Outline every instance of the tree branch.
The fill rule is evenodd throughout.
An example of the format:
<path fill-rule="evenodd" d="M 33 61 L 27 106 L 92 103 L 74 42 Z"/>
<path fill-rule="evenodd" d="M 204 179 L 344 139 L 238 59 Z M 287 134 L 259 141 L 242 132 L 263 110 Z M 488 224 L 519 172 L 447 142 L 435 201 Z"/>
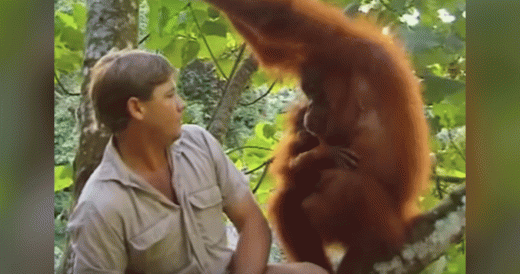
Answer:
<path fill-rule="evenodd" d="M 242 150 L 248 148 L 252 148 L 266 150 L 270 151 L 273 149 L 269 148 L 256 146 L 244 146 L 240 147 L 232 149 L 226 151 L 225 154 L 229 154 L 233 152 L 238 150 Z"/>
<path fill-rule="evenodd" d="M 267 91 L 262 95 L 253 101 L 249 103 L 244 104 L 240 103 L 239 104 L 239 105 L 244 106 L 248 106 L 253 104 L 257 102 L 269 94 L 276 83 L 277 81 L 276 79 L 271 85 Z"/>
<path fill-rule="evenodd" d="M 217 140 L 222 141 L 227 132 L 231 116 L 238 102 L 246 84 L 250 79 L 252 75 L 258 68 L 258 63 L 251 54 L 250 56 L 243 61 L 233 78 L 230 81 L 229 88 L 223 96 L 210 122 L 207 127 L 208 130 Z"/>
<path fill-rule="evenodd" d="M 62 91 L 68 95 L 73 96 L 78 96 L 82 93 L 72 93 L 70 92 L 64 87 L 59 78 L 57 75 L 56 71 L 54 74 L 54 76 L 58 84 L 62 90 Z"/>
<path fill-rule="evenodd" d="M 391 260 L 384 262 L 378 262 L 373 265 L 373 269 L 375 273 L 417 273 L 421 271 L 445 253 L 449 249 L 451 245 L 462 241 L 465 231 L 466 192 L 465 185 L 461 185 L 454 190 L 450 195 L 440 202 L 436 207 L 420 216 L 412 229 L 412 240 L 403 247 L 399 254 L 394 256 Z"/>
<path fill-rule="evenodd" d="M 207 48 L 210 55 L 216 66 L 222 75 L 226 80 L 227 81 L 229 81 L 229 78 L 227 77 L 218 63 L 218 62 L 213 53 L 202 31 L 197 19 L 196 18 L 194 11 L 191 5 L 191 3 L 190 1 L 187 5 L 189 8 L 192 14 L 195 23 Z"/>
<path fill-rule="evenodd" d="M 259 166 L 255 168 L 244 173 L 245 175 L 250 174 L 258 170 L 267 165 L 268 166 L 273 160 L 273 158 L 270 158 Z"/>
<path fill-rule="evenodd" d="M 271 158 L 266 162 L 265 167 L 261 176 L 257 184 L 253 190 L 252 191 L 253 194 L 255 194 L 259 188 L 265 177 L 269 168 L 269 167 L 273 160 L 273 158 Z"/>

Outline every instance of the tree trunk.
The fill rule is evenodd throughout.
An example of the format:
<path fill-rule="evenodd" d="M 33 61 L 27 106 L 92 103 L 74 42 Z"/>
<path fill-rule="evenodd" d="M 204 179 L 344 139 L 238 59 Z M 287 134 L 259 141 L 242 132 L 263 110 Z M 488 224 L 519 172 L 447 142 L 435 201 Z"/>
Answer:
<path fill-rule="evenodd" d="M 100 58 L 113 49 L 136 48 L 138 35 L 138 11 L 139 5 L 138 0 L 109 0 L 105 1 L 93 0 L 87 0 L 88 14 L 85 39 L 85 49 L 83 69 L 84 80 L 81 90 L 81 100 L 79 108 L 79 121 L 81 130 L 78 151 L 74 163 L 74 205 L 90 175 L 99 164 L 106 145 L 110 136 L 107 130 L 99 125 L 95 118 L 93 106 L 88 93 L 88 89 L 90 81 L 90 70 Z M 72 265 L 75 258 L 68 239 L 57 273 L 72 273 Z"/>
<path fill-rule="evenodd" d="M 218 140 L 222 143 L 229 127 L 230 119 L 233 112 L 237 105 L 243 91 L 246 85 L 250 79 L 253 73 L 257 71 L 258 67 L 258 63 L 251 54 L 250 56 L 245 59 L 238 69 L 235 75 L 230 81 L 228 88 L 225 92 L 218 106 L 214 116 L 211 120 L 211 122 L 208 126 L 208 131 Z"/>
<path fill-rule="evenodd" d="M 80 125 L 81 129 L 80 142 L 74 165 L 75 167 L 75 198 L 77 198 L 81 192 L 87 179 L 100 162 L 105 146 L 108 141 L 109 135 L 106 129 L 100 126 L 95 119 L 93 107 L 92 103 L 88 94 L 88 88 L 90 80 L 90 70 L 99 59 L 112 49 L 134 48 L 137 46 L 138 30 L 138 9 L 139 5 L 138 0 L 115 0 L 105 1 L 87 0 L 88 17 L 85 41 L 85 54 L 83 71 L 84 79 L 81 92 L 82 97 L 80 107 Z"/>

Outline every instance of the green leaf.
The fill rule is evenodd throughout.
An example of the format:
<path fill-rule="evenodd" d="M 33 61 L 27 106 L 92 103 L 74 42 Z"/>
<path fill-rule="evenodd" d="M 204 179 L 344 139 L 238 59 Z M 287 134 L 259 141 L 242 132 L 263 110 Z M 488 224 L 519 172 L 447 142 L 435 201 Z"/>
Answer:
<path fill-rule="evenodd" d="M 186 10 L 187 6 L 187 5 L 189 1 L 181 0 L 169 0 L 165 2 L 163 2 L 163 5 L 167 6 L 171 13 L 172 14 L 179 14 L 181 11 Z"/>
<path fill-rule="evenodd" d="M 68 26 L 74 29 L 77 29 L 78 27 L 75 20 L 73 16 L 62 12 L 61 11 L 57 11 L 56 13 L 56 17 L 63 22 L 65 26 Z"/>
<path fill-rule="evenodd" d="M 441 77 L 430 75 L 424 77 L 423 81 L 425 88 L 425 92 L 426 104 L 430 104 L 434 103 L 439 102 L 444 99 L 448 95 L 450 95 L 465 89 L 465 83 L 459 81 Z"/>
<path fill-rule="evenodd" d="M 276 126 L 270 123 L 265 123 L 263 127 L 263 136 L 268 139 L 272 139 L 273 138 L 275 133 L 276 133 Z"/>
<path fill-rule="evenodd" d="M 85 30 L 85 26 L 87 18 L 87 13 L 86 8 L 84 3 L 81 2 L 77 2 L 73 4 L 73 16 L 76 23 L 77 23 L 78 29 L 83 30 L 81 31 Z"/>
<path fill-rule="evenodd" d="M 213 19 L 215 19 L 219 17 L 220 15 L 220 11 L 211 6 L 208 6 L 207 11 L 209 17 Z"/>
<path fill-rule="evenodd" d="M 414 53 L 418 53 L 438 47 L 441 45 L 441 41 L 438 35 L 434 33 L 431 29 L 423 26 L 421 26 L 411 29 L 402 29 L 401 32 L 405 41 L 406 47 L 408 50 Z"/>
<path fill-rule="evenodd" d="M 179 38 L 172 39 L 168 44 L 163 50 L 164 51 L 163 53 L 166 58 L 171 62 L 173 66 L 177 68 L 181 68 L 183 66 L 182 51 L 183 50 L 181 50 L 186 42 L 186 39 L 182 37 L 177 37 Z"/>
<path fill-rule="evenodd" d="M 192 17 L 195 16 L 196 19 L 199 24 L 200 24 L 208 19 L 208 14 L 206 10 L 198 9 L 193 8 L 193 11 L 190 11 L 189 15 Z"/>
<path fill-rule="evenodd" d="M 61 165 L 59 166 L 55 166 L 55 179 L 54 192 L 57 192 L 71 186 L 73 183 L 73 169 L 71 165 Z"/>
<path fill-rule="evenodd" d="M 466 19 L 461 16 L 452 24 L 452 25 L 455 32 L 460 38 L 465 39 L 466 37 Z"/>
<path fill-rule="evenodd" d="M 437 104 L 433 104 L 432 109 L 435 115 L 440 118 L 439 122 L 443 127 L 450 128 L 461 126 L 465 125 L 465 107 L 459 107 L 451 104 L 445 103 L 441 103 Z"/>
<path fill-rule="evenodd" d="M 226 76 L 229 76 L 234 65 L 235 62 L 236 61 L 230 58 L 226 58 L 224 59 L 219 59 L 218 62 L 219 65 L 221 69 L 222 69 Z M 219 76 L 224 77 L 221 74 L 220 70 L 217 69 L 217 72 Z"/>
<path fill-rule="evenodd" d="M 439 47 L 430 50 L 414 54 L 415 55 L 411 56 L 413 61 L 414 67 L 419 74 L 425 74 L 428 72 L 433 72 L 429 67 L 435 64 L 439 64 L 441 66 L 441 71 L 443 71 L 443 67 L 452 62 L 455 57 L 454 55 L 446 53 L 441 47 Z"/>
<path fill-rule="evenodd" d="M 152 1 L 147 1 L 148 3 L 149 8 L 148 17 L 148 30 L 150 33 L 150 35 L 157 33 L 159 30 L 158 26 L 159 10 L 161 6 L 162 8 L 161 1 L 159 0 L 150 0 Z"/>
<path fill-rule="evenodd" d="M 455 53 L 459 52 L 465 48 L 465 43 L 456 35 L 452 34 L 447 37 L 445 41 L 445 45 L 446 49 L 453 53 Z"/>
<path fill-rule="evenodd" d="M 200 45 L 197 41 L 193 40 L 189 40 L 183 45 L 182 50 L 182 66 L 184 66 L 185 65 L 196 57 L 200 49 Z"/>
<path fill-rule="evenodd" d="M 83 51 L 84 41 L 84 35 L 80 30 L 72 28 L 67 26 L 62 29 L 61 36 L 61 40 L 73 51 L 79 50 Z"/>
<path fill-rule="evenodd" d="M 56 70 L 59 71 L 70 72 L 76 70 L 80 65 L 83 60 L 83 56 L 82 51 L 71 51 L 67 46 L 61 39 L 61 35 L 55 36 L 54 51 L 54 61 L 55 59 L 54 65 Z"/>
<path fill-rule="evenodd" d="M 461 107 L 465 109 L 466 99 L 466 97 L 465 90 L 462 90 L 462 91 L 455 93 L 446 97 L 444 101 L 445 102 L 454 105 L 458 107 Z"/>
<path fill-rule="evenodd" d="M 154 32 L 151 32 L 149 37 L 146 42 L 146 46 L 150 49 L 163 49 L 169 45 L 174 39 L 172 36 L 163 36 L 161 37 L 158 33 Z"/>
<path fill-rule="evenodd" d="M 159 8 L 158 15 L 158 32 L 159 36 L 162 36 L 163 34 L 164 28 L 170 18 L 170 12 L 168 8 L 164 6 L 162 6 Z"/>
<path fill-rule="evenodd" d="M 404 13 L 404 9 L 407 2 L 407 0 L 394 0 L 390 2 L 390 6 L 398 13 L 400 14 Z"/>
<path fill-rule="evenodd" d="M 205 38 L 209 45 L 213 54 L 217 57 L 221 55 L 227 50 L 227 45 L 226 47 L 227 39 L 219 36 L 207 36 Z M 199 52 L 199 58 L 205 59 L 209 59 L 212 57 L 211 56 L 201 36 L 198 40 L 201 46 L 201 48 Z"/>
<path fill-rule="evenodd" d="M 218 36 L 223 37 L 225 38 L 227 33 L 227 27 L 223 22 L 215 21 L 204 21 L 201 26 L 201 30 L 203 34 L 208 35 L 214 35 Z"/>
<path fill-rule="evenodd" d="M 191 3 L 192 8 L 206 11 L 208 7 L 210 5 L 203 1 L 195 1 L 189 0 L 187 1 Z"/>

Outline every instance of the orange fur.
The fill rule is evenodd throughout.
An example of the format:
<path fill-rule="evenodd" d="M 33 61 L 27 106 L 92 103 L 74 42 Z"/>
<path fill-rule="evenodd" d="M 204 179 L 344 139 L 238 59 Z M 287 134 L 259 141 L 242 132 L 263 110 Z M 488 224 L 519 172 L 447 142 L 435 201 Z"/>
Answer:
<path fill-rule="evenodd" d="M 309 101 L 294 108 L 288 126 L 288 134 L 279 144 L 271 170 L 280 182 L 276 195 L 271 202 L 271 214 L 284 248 L 293 260 L 313 262 L 333 271 L 323 250 L 324 242 L 340 242 L 350 247 L 337 273 L 363 273 L 371 263 L 399 248 L 406 239 L 406 229 L 419 212 L 415 200 L 427 183 L 429 170 L 428 128 L 423 112 L 420 86 L 401 47 L 369 22 L 361 20 L 349 20 L 339 9 L 314 0 L 208 0 L 226 13 L 236 28 L 248 41 L 261 65 L 294 74 L 300 77 L 303 90 Z"/>

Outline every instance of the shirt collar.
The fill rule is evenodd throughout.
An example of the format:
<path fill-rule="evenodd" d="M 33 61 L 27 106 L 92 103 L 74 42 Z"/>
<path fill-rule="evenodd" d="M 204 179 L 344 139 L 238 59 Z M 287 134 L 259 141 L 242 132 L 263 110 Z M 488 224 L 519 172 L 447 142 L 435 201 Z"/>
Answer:
<path fill-rule="evenodd" d="M 115 146 L 114 141 L 114 137 L 112 134 L 106 146 L 100 166 L 98 177 L 99 180 L 106 181 L 117 181 L 123 185 L 140 188 L 147 188 L 142 178 L 138 175 L 125 164 Z M 180 153 L 182 149 L 184 131 L 181 129 L 181 136 L 170 146 L 169 153 L 169 160 L 173 162 L 174 153 Z"/>

